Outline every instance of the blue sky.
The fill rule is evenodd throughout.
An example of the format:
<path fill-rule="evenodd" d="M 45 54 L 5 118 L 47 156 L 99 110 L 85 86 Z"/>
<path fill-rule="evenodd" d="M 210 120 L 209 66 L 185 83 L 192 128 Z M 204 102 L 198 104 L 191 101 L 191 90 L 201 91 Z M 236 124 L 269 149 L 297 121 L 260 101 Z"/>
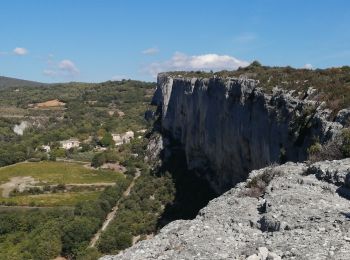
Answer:
<path fill-rule="evenodd" d="M 317 68 L 350 65 L 350 0 L 253 0 L 249 1 L 219 0 L 180 0 L 176 1 L 146 0 L 21 0 L 0 0 L 0 75 L 46 82 L 71 81 L 83 81 L 92 82 L 124 78 L 129 78 L 153 81 L 157 72 L 165 70 L 186 69 L 233 69 L 245 65 L 254 60 L 258 60 L 265 65 L 290 65 L 294 67 L 310 66 Z"/>

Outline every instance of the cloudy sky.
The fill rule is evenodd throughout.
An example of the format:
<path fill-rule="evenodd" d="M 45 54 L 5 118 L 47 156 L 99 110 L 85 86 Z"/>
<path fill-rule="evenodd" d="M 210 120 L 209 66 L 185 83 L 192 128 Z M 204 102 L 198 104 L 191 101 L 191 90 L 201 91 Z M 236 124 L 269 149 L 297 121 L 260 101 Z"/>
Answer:
<path fill-rule="evenodd" d="M 170 70 L 210 70 L 235 69 L 257 59 L 265 65 L 290 65 L 296 67 L 319 68 L 350 65 L 350 0 L 322 0 L 316 1 L 294 0 L 252 0 L 248 1 L 228 0 L 170 0 L 166 1 L 152 0 L 52 0 L 1 0 L 0 13 L 0 75 L 46 82 L 77 81 L 87 81 L 92 82 L 129 78 L 153 81 L 158 72 Z"/>

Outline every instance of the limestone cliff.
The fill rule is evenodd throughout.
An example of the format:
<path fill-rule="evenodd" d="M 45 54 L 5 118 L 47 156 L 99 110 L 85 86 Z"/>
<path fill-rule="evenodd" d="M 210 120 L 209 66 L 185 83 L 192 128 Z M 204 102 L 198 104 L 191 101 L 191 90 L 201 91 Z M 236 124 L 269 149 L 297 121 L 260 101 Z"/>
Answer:
<path fill-rule="evenodd" d="M 324 143 L 343 127 L 340 123 L 327 121 L 330 113 L 322 108 L 322 104 L 308 99 L 307 93 L 303 100 L 293 97 L 292 93 L 287 93 L 276 88 L 272 94 L 265 94 L 255 80 L 231 78 L 215 78 L 205 79 L 173 77 L 161 73 L 158 77 L 158 86 L 152 103 L 157 105 L 161 118 L 161 130 L 164 135 L 181 144 L 185 152 L 189 169 L 197 169 L 199 174 L 209 180 L 215 190 L 220 193 L 232 187 L 236 183 L 246 179 L 248 173 L 252 170 L 261 168 L 275 162 L 280 163 L 288 161 L 304 161 L 307 156 L 307 148 L 316 140 Z"/>
<path fill-rule="evenodd" d="M 158 78 L 158 85 L 153 101 L 158 107 L 160 129 L 163 139 L 159 135 L 150 145 L 151 150 L 158 154 L 160 148 L 165 150 L 175 143 L 184 149 L 188 166 L 211 183 L 218 193 L 231 189 L 208 203 L 193 220 L 178 220 L 167 225 L 153 238 L 139 243 L 115 256 L 104 256 L 103 260 L 125 260 L 184 259 L 188 260 L 239 259 L 257 260 L 304 259 L 349 259 L 350 249 L 350 159 L 323 161 L 312 164 L 303 162 L 307 157 L 307 148 L 316 140 L 321 143 L 325 143 L 338 135 L 349 118 L 349 110 L 340 111 L 334 121 L 330 121 L 330 112 L 320 104 L 312 100 L 311 90 L 301 100 L 292 93 L 276 89 L 269 95 L 253 80 L 230 78 L 216 78 L 204 79 L 173 77 L 161 73 Z M 166 151 L 167 156 L 171 156 L 171 151 Z M 275 161 L 283 165 L 272 165 Z"/>

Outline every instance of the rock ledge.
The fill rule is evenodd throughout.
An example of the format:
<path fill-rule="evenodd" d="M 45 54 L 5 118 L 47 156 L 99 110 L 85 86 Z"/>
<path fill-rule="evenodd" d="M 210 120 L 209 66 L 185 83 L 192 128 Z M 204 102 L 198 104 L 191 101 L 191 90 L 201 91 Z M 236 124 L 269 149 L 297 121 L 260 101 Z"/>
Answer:
<path fill-rule="evenodd" d="M 283 165 L 265 168 L 251 172 L 246 182 L 240 183 L 230 190 L 212 201 L 204 208 L 200 212 L 195 219 L 188 221 L 179 220 L 171 223 L 163 228 L 160 233 L 150 240 L 143 241 L 115 256 L 104 256 L 102 260 L 189 259 L 207 260 L 218 259 L 314 259 L 349 259 L 350 251 L 350 201 L 338 193 L 339 189 L 348 189 L 346 180 L 350 179 L 350 159 L 320 162 L 308 166 L 302 163 L 287 163 Z M 256 198 L 249 191 L 257 183 L 269 175 L 275 176 L 266 185 L 260 197 Z"/>

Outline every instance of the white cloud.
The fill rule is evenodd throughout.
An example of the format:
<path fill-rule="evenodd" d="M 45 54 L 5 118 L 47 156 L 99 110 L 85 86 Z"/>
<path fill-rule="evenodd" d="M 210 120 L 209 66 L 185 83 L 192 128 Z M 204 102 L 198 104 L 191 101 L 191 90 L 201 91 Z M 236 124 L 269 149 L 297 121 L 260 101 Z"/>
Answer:
<path fill-rule="evenodd" d="M 23 56 L 24 55 L 28 54 L 28 50 L 24 48 L 20 47 L 16 47 L 13 51 L 14 54 L 17 55 Z"/>
<path fill-rule="evenodd" d="M 58 67 L 63 73 L 66 73 L 70 75 L 76 75 L 80 73 L 79 69 L 76 66 L 71 60 L 65 59 L 67 60 L 61 60 L 63 61 L 59 62 Z"/>
<path fill-rule="evenodd" d="M 152 63 L 144 70 L 149 73 L 155 77 L 159 72 L 170 71 L 179 71 L 183 70 L 187 71 L 196 70 L 202 70 L 207 71 L 211 70 L 215 71 L 224 70 L 234 70 L 240 67 L 244 67 L 249 65 L 249 62 L 240 60 L 234 57 L 228 55 L 208 54 L 193 56 L 189 56 L 180 52 L 176 52 L 169 60 L 162 62 L 158 62 Z"/>
<path fill-rule="evenodd" d="M 308 64 L 310 63 L 304 65 L 305 70 L 306 69 L 308 69 L 312 70 L 313 68 L 312 64 Z"/>
<path fill-rule="evenodd" d="M 149 55 L 154 55 L 158 53 L 159 51 L 159 49 L 155 47 L 151 48 L 149 48 L 142 51 L 142 54 Z"/>
<path fill-rule="evenodd" d="M 68 59 L 62 60 L 58 63 L 56 62 L 52 59 L 53 55 L 51 55 L 48 60 L 47 62 L 48 64 L 48 68 L 43 71 L 43 75 L 55 78 L 56 77 L 71 78 L 75 77 L 80 74 L 80 71 L 74 63 L 74 62 Z"/>

